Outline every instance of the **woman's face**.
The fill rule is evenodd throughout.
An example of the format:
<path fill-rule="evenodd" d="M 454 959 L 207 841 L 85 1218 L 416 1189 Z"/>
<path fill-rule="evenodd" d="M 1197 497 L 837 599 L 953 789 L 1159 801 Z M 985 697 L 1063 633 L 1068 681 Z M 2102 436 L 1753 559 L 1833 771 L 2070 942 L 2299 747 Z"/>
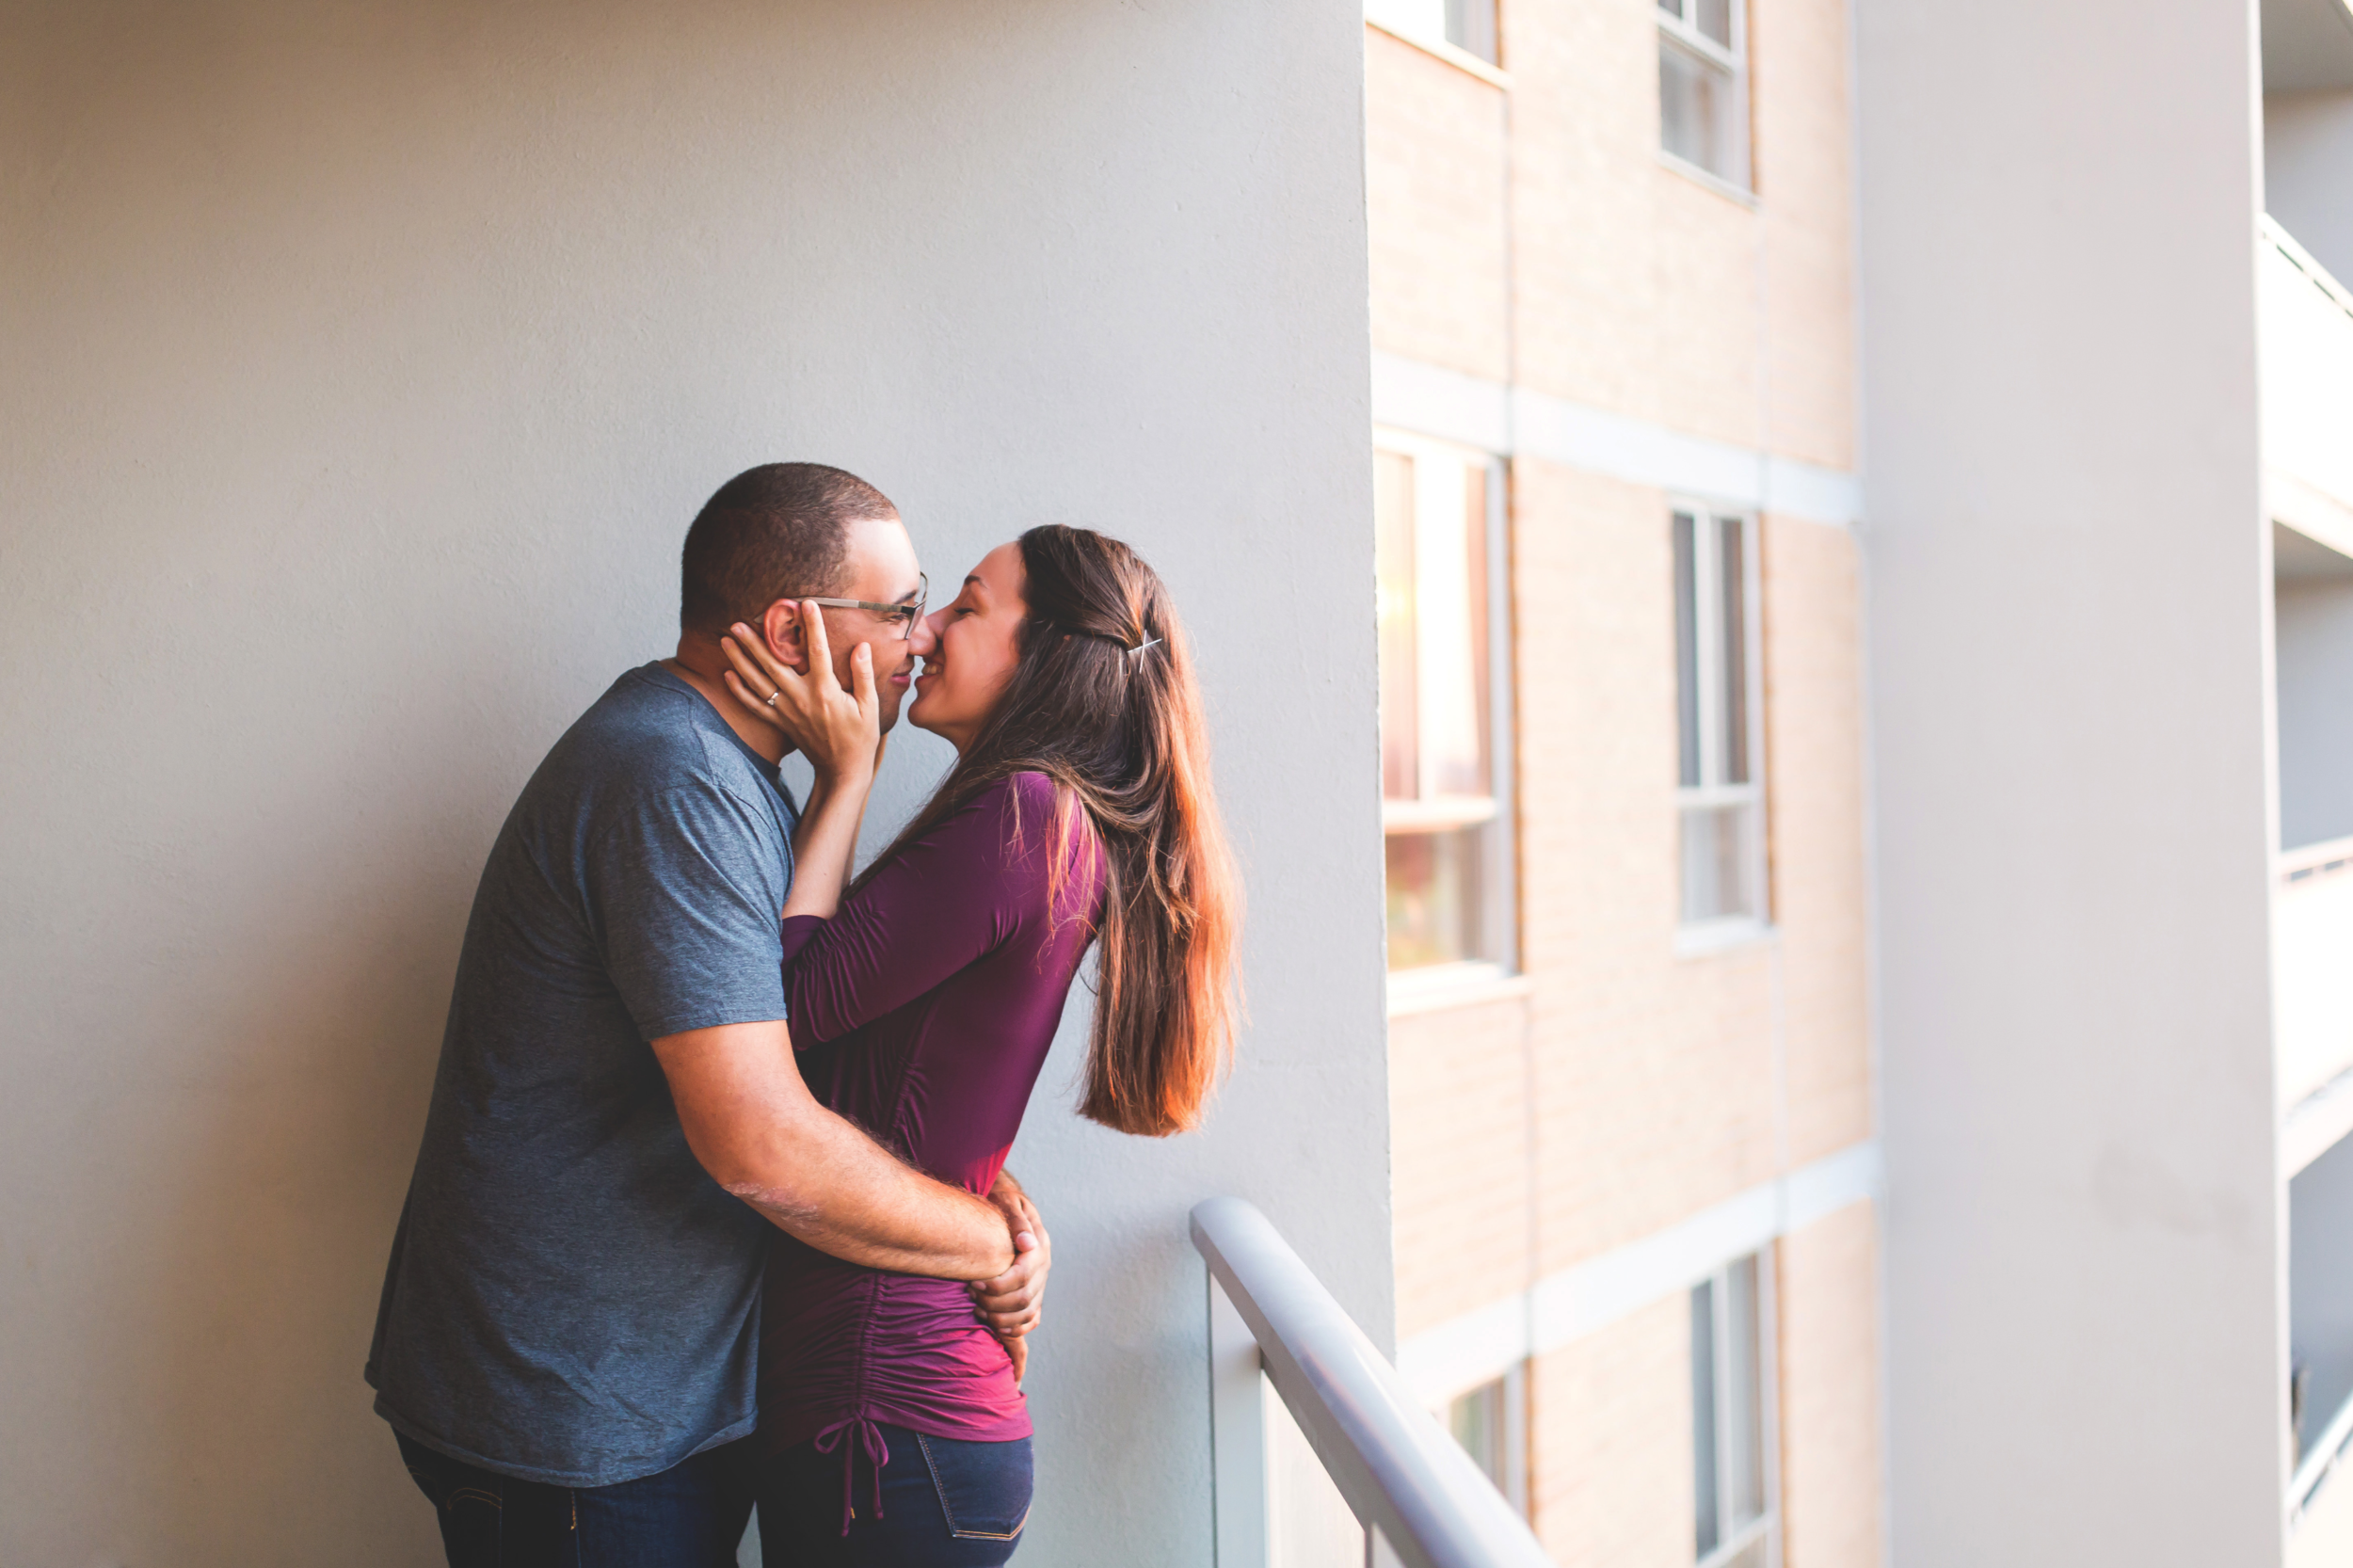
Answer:
<path fill-rule="evenodd" d="M 1027 616 L 1025 568 L 1017 542 L 1009 542 L 992 550 L 964 580 L 956 600 L 924 618 L 909 639 L 924 668 L 914 683 L 916 696 L 905 716 L 916 726 L 938 734 L 964 752 L 990 717 L 1016 665 L 1018 630 Z"/>

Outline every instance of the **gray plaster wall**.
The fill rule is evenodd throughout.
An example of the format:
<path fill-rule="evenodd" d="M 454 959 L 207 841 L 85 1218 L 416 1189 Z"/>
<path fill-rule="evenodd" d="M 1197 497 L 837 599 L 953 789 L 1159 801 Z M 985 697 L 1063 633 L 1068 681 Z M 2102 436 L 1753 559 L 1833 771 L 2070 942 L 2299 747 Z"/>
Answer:
<path fill-rule="evenodd" d="M 2282 847 L 2288 849 L 2353 835 L 2353 576 L 2281 582 L 2276 600 L 2278 741 Z"/>
<path fill-rule="evenodd" d="M 2353 90 L 2338 88 L 2266 95 L 2263 103 L 2266 209 L 2302 246 L 2341 281 L 2353 278 Z"/>
<path fill-rule="evenodd" d="M 2340 1142 L 2294 1176 L 2289 1185 L 2291 1309 L 2291 1342 L 2294 1361 L 2305 1380 L 2299 1438 L 2306 1447 L 2315 1446 L 2348 1398 L 2353 1398 L 2353 1258 L 2343 1240 L 2353 1229 L 2353 1140 Z"/>
<path fill-rule="evenodd" d="M 1900 1568 L 2257 1565 L 2281 1560 L 2286 1357 L 2269 1030 L 2268 539 L 2260 500 L 2253 233 L 2261 194 L 2253 18 L 2249 0 L 2183 0 L 2157 28 L 2128 0 L 2055 8 L 2037 0 L 1862 0 L 1857 9 L 1871 734 L 1883 1129 L 1891 1542 Z"/>
<path fill-rule="evenodd" d="M 1059 1266 L 1032 1383 L 1043 1477 L 1025 1562 L 1201 1564 L 1211 1538 L 1203 1273 L 1184 1237 L 1187 1207 L 1213 1192 L 1256 1198 L 1381 1343 L 1392 1337 L 1373 642 L 1359 8 L 1349 3 L 656 4 L 90 0 L 8 7 L 0 35 L 0 1561 L 33 1568 L 426 1562 L 434 1530 L 359 1377 L 389 1238 L 415 1148 L 464 917 L 492 832 L 546 746 L 619 671 L 672 647 L 677 545 L 703 496 L 747 463 L 812 456 L 857 469 L 901 502 L 936 583 L 1031 522 L 1082 521 L 1137 541 L 1187 607 L 1211 698 L 1222 787 L 1250 882 L 1249 1032 L 1208 1131 L 1166 1144 L 1117 1138 L 1073 1118 L 1069 1029 L 1012 1160 L 1050 1216 Z M 877 826 L 906 809 L 946 760 L 929 737 L 903 738 Z"/>

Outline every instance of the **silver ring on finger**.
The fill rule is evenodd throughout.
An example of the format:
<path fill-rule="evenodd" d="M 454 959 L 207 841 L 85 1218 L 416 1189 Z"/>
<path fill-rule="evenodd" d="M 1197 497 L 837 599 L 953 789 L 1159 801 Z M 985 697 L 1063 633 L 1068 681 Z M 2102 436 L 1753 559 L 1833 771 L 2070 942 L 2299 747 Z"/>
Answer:
<path fill-rule="evenodd" d="M 781 687 L 778 690 L 770 694 L 764 705 L 771 709 L 775 708 L 776 702 L 781 695 Z"/>

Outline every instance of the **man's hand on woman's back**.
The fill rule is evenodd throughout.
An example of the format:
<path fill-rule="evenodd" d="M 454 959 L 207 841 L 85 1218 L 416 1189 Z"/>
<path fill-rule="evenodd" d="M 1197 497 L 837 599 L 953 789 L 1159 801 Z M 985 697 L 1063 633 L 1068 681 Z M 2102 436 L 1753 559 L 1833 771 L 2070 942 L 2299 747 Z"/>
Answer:
<path fill-rule="evenodd" d="M 984 1320 L 1004 1343 L 1013 1362 L 1016 1384 L 1025 1378 L 1028 1354 L 1027 1336 L 1040 1324 L 1047 1278 L 1051 1265 L 1051 1240 L 1034 1205 L 1009 1173 L 1000 1172 L 987 1197 L 1005 1218 L 1016 1254 L 1012 1267 L 1000 1275 L 969 1285 Z"/>

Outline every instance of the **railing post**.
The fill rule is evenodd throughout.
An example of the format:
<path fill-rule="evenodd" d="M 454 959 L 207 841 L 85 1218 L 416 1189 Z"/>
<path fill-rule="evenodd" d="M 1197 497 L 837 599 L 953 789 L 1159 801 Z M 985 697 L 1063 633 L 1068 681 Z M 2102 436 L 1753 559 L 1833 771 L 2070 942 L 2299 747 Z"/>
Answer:
<path fill-rule="evenodd" d="M 1268 1493 L 1267 1387 L 1259 1348 L 1255 1336 L 1213 1274 L 1208 1276 L 1213 1499 L 1216 1568 L 1270 1568 L 1270 1514 Z"/>

